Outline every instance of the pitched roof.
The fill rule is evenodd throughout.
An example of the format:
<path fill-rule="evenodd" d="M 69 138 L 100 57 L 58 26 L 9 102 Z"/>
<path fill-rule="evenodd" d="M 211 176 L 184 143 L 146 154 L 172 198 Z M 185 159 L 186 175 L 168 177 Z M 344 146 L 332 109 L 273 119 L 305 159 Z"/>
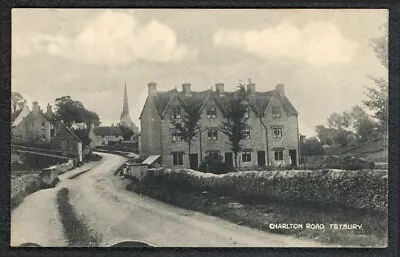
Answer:
<path fill-rule="evenodd" d="M 95 135 L 106 136 L 122 136 L 122 132 L 120 128 L 121 127 L 115 126 L 98 126 L 100 127 L 95 127 L 93 131 Z"/>
<path fill-rule="evenodd" d="M 259 115 L 261 115 L 264 113 L 268 106 L 273 96 L 275 91 L 273 89 L 272 91 L 262 92 L 256 92 L 252 95 L 250 96 L 249 101 L 252 103 Z"/>
<path fill-rule="evenodd" d="M 288 112 L 294 115 L 297 115 L 298 113 L 294 106 L 292 104 L 289 100 L 284 94 L 282 97 L 281 95 L 281 98 L 283 102 L 285 107 L 287 108 Z"/>
<path fill-rule="evenodd" d="M 177 90 L 175 89 L 173 89 L 168 91 L 162 92 L 157 92 L 157 95 L 153 97 L 155 97 L 155 102 L 157 110 L 160 116 L 163 114 L 169 103 L 174 95 L 175 94 L 177 94 Z"/>
<path fill-rule="evenodd" d="M 51 122 L 55 121 L 56 119 L 56 115 L 52 112 L 45 112 L 47 113 L 43 113 L 43 114 L 47 119 L 48 120 Z"/>
<path fill-rule="evenodd" d="M 182 92 L 178 92 L 176 88 L 171 90 L 162 92 L 158 91 L 156 96 L 154 96 L 155 101 L 158 112 L 161 117 L 167 108 L 173 97 L 175 95 L 185 101 L 189 101 L 202 102 L 204 106 L 208 96 L 211 96 L 223 106 L 226 104 L 230 96 L 236 92 L 234 91 L 225 91 L 223 95 L 217 93 L 210 89 L 203 91 L 193 91 L 188 95 Z M 248 99 L 254 108 L 259 115 L 263 115 L 269 105 L 270 102 L 274 95 L 278 95 L 282 101 L 285 107 L 289 113 L 296 115 L 298 113 L 287 97 L 285 95 L 275 94 L 278 91 L 274 90 L 264 92 L 254 92 Z"/>
<path fill-rule="evenodd" d="M 21 109 L 17 110 L 13 113 L 11 115 L 11 122 L 14 122 L 15 120 L 19 115 L 22 111 L 24 109 Z"/>
<path fill-rule="evenodd" d="M 64 126 L 65 130 L 77 140 L 80 142 L 82 142 L 82 140 L 70 129 Z"/>
<path fill-rule="evenodd" d="M 192 104 L 204 106 L 207 100 L 207 98 L 212 92 L 212 90 L 210 88 L 209 90 L 201 91 L 191 91 L 191 93 L 190 94 L 186 94 L 182 92 L 180 92 L 178 93 L 178 97 L 185 102 L 189 104 L 192 103 Z"/>

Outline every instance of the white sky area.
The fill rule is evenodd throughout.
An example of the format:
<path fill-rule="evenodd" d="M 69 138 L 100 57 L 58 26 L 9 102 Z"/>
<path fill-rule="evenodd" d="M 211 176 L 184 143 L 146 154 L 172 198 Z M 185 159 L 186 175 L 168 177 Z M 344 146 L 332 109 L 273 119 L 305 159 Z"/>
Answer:
<path fill-rule="evenodd" d="M 312 137 L 316 125 L 326 123 L 326 118 L 333 112 L 343 112 L 355 105 L 363 105 L 365 86 L 373 85 L 366 75 L 387 77 L 387 71 L 377 59 L 370 46 L 370 40 L 386 33 L 380 26 L 388 21 L 388 11 L 371 9 L 277 10 L 239 10 L 139 9 L 135 10 L 95 9 L 14 9 L 12 13 L 12 90 L 21 93 L 31 105 L 32 100 L 38 101 L 44 110 L 48 102 L 53 105 L 56 98 L 67 95 L 82 102 L 87 109 L 97 112 L 103 124 L 118 123 L 122 109 L 123 89 L 126 80 L 131 118 L 139 126 L 139 116 L 147 95 L 147 82 L 156 81 L 159 90 L 180 89 L 183 82 L 192 83 L 192 90 L 205 90 L 219 82 L 224 82 L 226 90 L 234 90 L 240 80 L 247 81 L 249 77 L 256 85 L 256 91 L 272 90 L 278 82 L 285 84 L 285 93 L 299 112 L 300 133 Z"/>

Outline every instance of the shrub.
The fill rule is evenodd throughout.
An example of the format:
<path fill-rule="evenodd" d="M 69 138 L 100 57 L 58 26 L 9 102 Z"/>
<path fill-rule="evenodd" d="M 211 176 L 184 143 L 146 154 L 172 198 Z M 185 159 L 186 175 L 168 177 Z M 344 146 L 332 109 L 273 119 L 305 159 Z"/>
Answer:
<path fill-rule="evenodd" d="M 216 174 L 223 174 L 227 172 L 225 163 L 223 161 L 223 156 L 219 154 L 216 156 L 206 155 L 199 167 L 199 171 L 204 172 L 208 172 Z"/>
<path fill-rule="evenodd" d="M 344 207 L 348 208 L 369 210 L 374 211 L 387 212 L 387 203 L 388 181 L 387 170 L 371 170 L 355 171 L 333 170 L 318 170 L 312 171 L 306 170 L 266 171 L 259 172 L 255 171 L 237 172 L 225 174 L 218 174 L 204 173 L 186 169 L 178 170 L 159 170 L 149 170 L 148 176 L 144 178 L 144 183 L 150 185 L 155 183 L 165 185 L 170 188 L 195 191 L 205 191 L 214 192 L 221 195 L 225 195 L 238 196 L 263 202 L 267 201 L 303 204 L 320 207 L 324 206 L 336 208 Z"/>

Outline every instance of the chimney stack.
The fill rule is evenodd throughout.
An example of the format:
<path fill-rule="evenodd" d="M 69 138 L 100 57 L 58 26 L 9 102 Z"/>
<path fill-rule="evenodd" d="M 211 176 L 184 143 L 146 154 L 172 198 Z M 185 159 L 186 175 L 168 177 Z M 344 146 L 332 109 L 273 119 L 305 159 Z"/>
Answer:
<path fill-rule="evenodd" d="M 154 82 L 149 82 L 148 85 L 148 95 L 151 96 L 157 95 L 157 84 Z"/>
<path fill-rule="evenodd" d="M 47 109 L 47 114 L 53 113 L 52 112 L 52 107 L 48 102 Z"/>
<path fill-rule="evenodd" d="M 182 86 L 182 92 L 186 95 L 190 95 L 191 93 L 191 84 L 189 83 L 183 83 Z"/>
<path fill-rule="evenodd" d="M 224 84 L 222 83 L 219 83 L 215 84 L 216 91 L 218 95 L 223 95 L 224 93 Z"/>
<path fill-rule="evenodd" d="M 284 95 L 285 94 L 284 89 L 284 84 L 280 84 L 282 83 L 276 85 L 276 90 L 282 95 Z"/>
<path fill-rule="evenodd" d="M 248 91 L 253 94 L 254 92 L 255 94 L 255 84 L 251 82 L 250 81 L 247 85 L 247 91 Z"/>
<path fill-rule="evenodd" d="M 35 113 L 39 113 L 40 108 L 38 102 L 36 101 L 35 100 L 32 104 L 32 111 Z"/>

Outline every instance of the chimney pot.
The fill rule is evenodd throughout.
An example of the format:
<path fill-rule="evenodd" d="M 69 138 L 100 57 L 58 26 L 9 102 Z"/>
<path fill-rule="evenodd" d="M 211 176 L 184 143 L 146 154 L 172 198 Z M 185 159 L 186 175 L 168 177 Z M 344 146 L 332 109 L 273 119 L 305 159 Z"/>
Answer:
<path fill-rule="evenodd" d="M 47 106 L 47 113 L 51 113 L 52 111 L 52 107 L 49 103 Z"/>
<path fill-rule="evenodd" d="M 281 83 L 276 85 L 276 90 L 282 95 L 284 95 L 285 94 L 284 89 L 284 84 Z"/>
<path fill-rule="evenodd" d="M 40 109 L 39 105 L 37 101 L 34 101 L 32 104 L 32 108 L 33 112 L 38 113 Z"/>
<path fill-rule="evenodd" d="M 182 86 L 182 92 L 187 95 L 191 94 L 191 84 L 189 83 L 183 83 Z"/>
<path fill-rule="evenodd" d="M 150 96 L 157 95 L 157 84 L 154 82 L 149 82 L 148 85 L 148 95 Z"/>
<path fill-rule="evenodd" d="M 224 83 L 216 83 L 215 85 L 216 91 L 218 94 L 223 95 L 224 93 Z"/>

